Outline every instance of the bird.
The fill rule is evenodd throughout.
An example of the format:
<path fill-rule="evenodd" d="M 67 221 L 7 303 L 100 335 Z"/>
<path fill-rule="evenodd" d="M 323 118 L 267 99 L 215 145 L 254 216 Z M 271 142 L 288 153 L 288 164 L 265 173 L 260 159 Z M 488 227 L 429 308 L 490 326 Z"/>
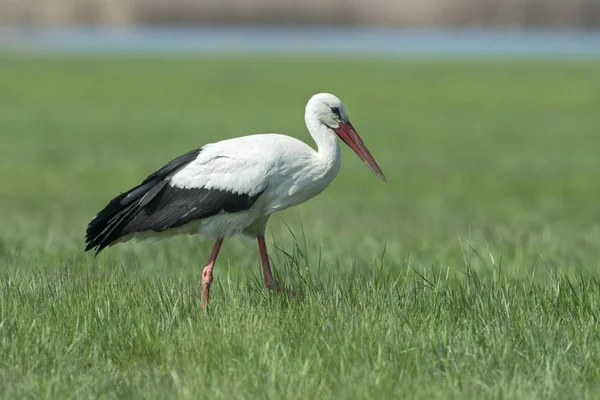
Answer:
<path fill-rule="evenodd" d="M 310 98 L 305 109 L 305 124 L 316 145 L 316 150 L 296 138 L 280 134 L 255 134 L 211 143 L 190 151 L 172 160 L 145 178 L 140 184 L 116 196 L 89 223 L 86 230 L 86 252 L 93 250 L 96 256 L 107 247 L 133 239 L 163 238 L 184 234 L 200 234 L 215 241 L 206 265 L 202 272 L 202 288 L 201 309 L 207 311 L 215 263 L 223 241 L 236 235 L 247 235 L 257 240 L 265 288 L 279 292 L 281 288 L 271 271 L 265 238 L 266 225 L 272 214 L 300 204 L 321 193 L 337 176 L 341 166 L 341 151 L 337 138 L 341 139 L 385 183 L 386 177 L 350 121 L 346 108 L 340 98 L 328 93 L 318 93 Z"/>

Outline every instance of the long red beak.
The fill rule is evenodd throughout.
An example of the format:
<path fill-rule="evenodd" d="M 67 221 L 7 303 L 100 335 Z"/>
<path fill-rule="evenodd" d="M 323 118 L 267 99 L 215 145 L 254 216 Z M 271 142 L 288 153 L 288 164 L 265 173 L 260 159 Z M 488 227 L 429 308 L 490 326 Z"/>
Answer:
<path fill-rule="evenodd" d="M 339 123 L 339 128 L 333 129 L 336 133 L 357 155 L 376 175 L 384 181 L 388 182 L 385 176 L 375 160 L 372 156 L 360 137 L 350 122 L 342 122 Z"/>

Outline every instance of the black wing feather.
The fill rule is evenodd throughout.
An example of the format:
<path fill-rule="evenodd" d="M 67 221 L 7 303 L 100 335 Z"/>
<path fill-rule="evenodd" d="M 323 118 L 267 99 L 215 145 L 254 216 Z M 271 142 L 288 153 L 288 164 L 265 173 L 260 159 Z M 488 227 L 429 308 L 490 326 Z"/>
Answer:
<path fill-rule="evenodd" d="M 239 194 L 217 189 L 196 188 L 188 189 L 170 186 L 169 182 L 174 174 L 196 159 L 202 149 L 195 149 L 173 160 L 149 176 L 139 185 L 113 199 L 88 225 L 86 235 L 86 251 L 94 249 L 98 253 L 121 237 L 131 233 L 150 230 L 158 232 L 183 225 L 193 220 L 204 218 L 223 212 L 235 212 L 249 209 L 261 193 L 251 196 L 244 194 Z"/>
<path fill-rule="evenodd" d="M 141 207 L 125 228 L 126 233 L 138 232 L 149 230 L 161 232 L 167 229 L 182 226 L 194 220 L 205 218 L 223 212 L 232 213 L 249 209 L 261 193 L 254 196 L 250 196 L 246 194 L 238 194 L 223 190 L 200 188 L 184 189 L 167 185 L 147 206 Z"/>

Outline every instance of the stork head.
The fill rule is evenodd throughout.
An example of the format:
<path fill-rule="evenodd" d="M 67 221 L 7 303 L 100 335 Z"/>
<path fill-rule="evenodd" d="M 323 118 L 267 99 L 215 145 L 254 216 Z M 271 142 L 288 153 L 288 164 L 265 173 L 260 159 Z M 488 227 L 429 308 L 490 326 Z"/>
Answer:
<path fill-rule="evenodd" d="M 360 159 L 380 178 L 384 181 L 388 181 L 375 160 L 350 122 L 345 106 L 339 98 L 329 93 L 320 93 L 313 96 L 309 101 L 306 108 L 307 125 L 310 118 L 325 126 L 334 133 L 355 152 Z"/>

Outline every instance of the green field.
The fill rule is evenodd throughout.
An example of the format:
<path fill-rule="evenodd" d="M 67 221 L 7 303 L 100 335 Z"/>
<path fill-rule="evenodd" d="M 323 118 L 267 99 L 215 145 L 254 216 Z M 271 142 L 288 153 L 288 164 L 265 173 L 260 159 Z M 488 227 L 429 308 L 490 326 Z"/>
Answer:
<path fill-rule="evenodd" d="M 599 398 L 600 389 L 600 61 L 504 60 L 388 60 L 297 58 L 0 55 L 0 398 L 105 398 L 249 398 L 296 399 L 333 398 Z M 131 187 L 173 157 L 208 142 L 251 133 L 282 132 L 310 142 L 303 120 L 304 104 L 314 92 L 332 91 L 344 100 L 352 121 L 389 179 L 384 185 L 345 147 L 342 171 L 330 187 L 315 199 L 271 218 L 268 239 L 273 265 L 283 285 L 299 292 L 296 300 L 264 291 L 255 242 L 236 238 L 225 243 L 216 267 L 209 318 L 200 313 L 201 272 L 212 244 L 195 236 L 163 242 L 128 243 L 109 249 L 96 258 L 82 252 L 85 225 L 111 197 Z"/>

